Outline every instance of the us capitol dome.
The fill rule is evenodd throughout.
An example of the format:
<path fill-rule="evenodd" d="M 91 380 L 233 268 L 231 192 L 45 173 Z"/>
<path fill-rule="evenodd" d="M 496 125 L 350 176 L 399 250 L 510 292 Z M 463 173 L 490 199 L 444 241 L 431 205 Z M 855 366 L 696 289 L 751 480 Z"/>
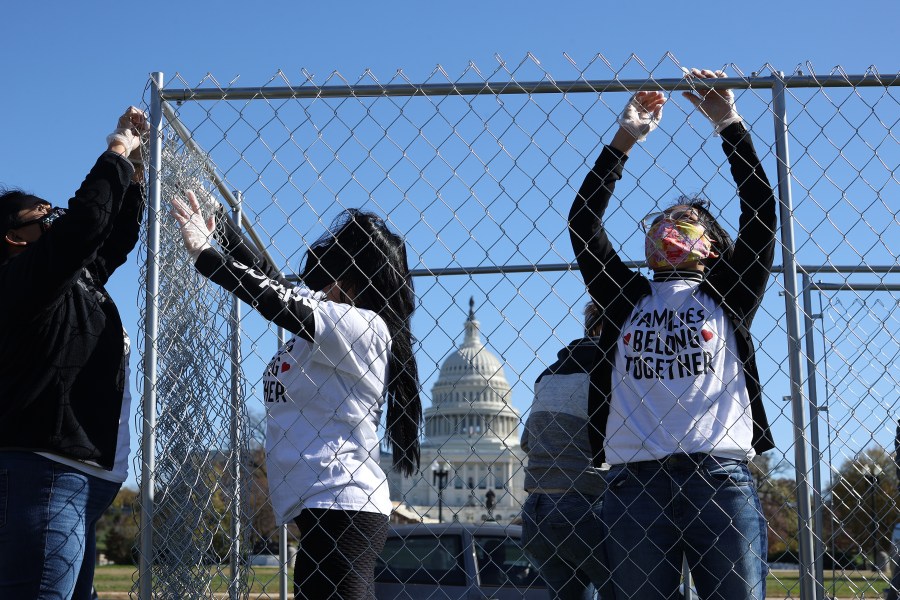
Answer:
<path fill-rule="evenodd" d="M 390 470 L 390 455 L 385 455 L 382 461 L 388 474 L 396 514 L 411 520 L 477 523 L 490 520 L 506 524 L 518 516 L 525 498 L 523 462 L 526 456 L 519 443 L 520 413 L 511 406 L 511 389 L 500 360 L 483 345 L 474 309 L 474 299 L 470 299 L 469 315 L 464 324 L 463 343 L 444 360 L 437 380 L 431 390 L 431 406 L 424 410 L 424 437 L 421 447 L 421 473 L 405 479 Z"/>

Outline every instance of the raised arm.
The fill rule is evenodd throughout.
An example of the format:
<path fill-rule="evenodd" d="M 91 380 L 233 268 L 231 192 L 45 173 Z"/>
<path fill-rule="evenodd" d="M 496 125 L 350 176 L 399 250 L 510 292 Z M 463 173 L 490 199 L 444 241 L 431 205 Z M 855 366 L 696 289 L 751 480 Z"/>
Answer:
<path fill-rule="evenodd" d="M 225 216 L 224 208 L 216 211 L 216 227 L 215 236 L 223 253 L 234 260 L 253 267 L 258 271 L 265 274 L 268 278 L 277 281 L 285 287 L 293 287 L 291 283 L 284 277 L 279 269 L 274 265 L 258 250 L 254 244 L 247 240 L 233 220 Z"/>
<path fill-rule="evenodd" d="M 146 137 L 150 128 L 144 112 L 131 106 L 120 119 L 117 128 L 107 139 L 111 148 L 115 147 L 126 156 L 134 168 L 132 179 L 127 189 L 119 212 L 113 222 L 109 235 L 98 251 L 95 259 L 88 267 L 95 279 L 102 285 L 106 283 L 114 271 L 124 263 L 138 241 L 145 205 L 143 159 L 139 139 Z"/>
<path fill-rule="evenodd" d="M 637 92 L 628 104 L 619 120 L 620 127 L 609 145 L 605 147 L 579 189 L 568 216 L 570 239 L 583 278 L 593 299 L 603 311 L 607 311 L 616 300 L 622 299 L 632 285 L 644 285 L 646 280 L 624 264 L 609 239 L 603 219 L 616 183 L 620 179 L 629 152 L 637 141 L 641 141 L 653 130 L 660 119 L 665 98 L 661 92 Z"/>
<path fill-rule="evenodd" d="M 145 206 L 145 199 L 142 186 L 136 183 L 132 182 L 127 189 L 119 211 L 115 218 L 109 235 L 98 251 L 95 259 L 88 267 L 93 277 L 102 285 L 106 283 L 116 269 L 126 262 L 128 254 L 133 250 L 138 240 Z"/>
<path fill-rule="evenodd" d="M 777 228 L 776 199 L 753 145 L 752 140 L 736 108 L 733 92 L 729 90 L 698 89 L 698 92 L 685 92 L 684 96 L 712 122 L 716 134 L 722 136 L 722 144 L 740 200 L 740 214 L 738 234 L 731 257 L 726 261 L 721 261 L 709 275 L 731 310 L 749 322 L 758 306 L 766 287 L 774 259 L 775 237 Z M 685 75 L 698 79 L 726 78 L 725 72 L 693 69 Z"/>
<path fill-rule="evenodd" d="M 733 255 L 722 275 L 728 283 L 720 286 L 725 298 L 726 304 L 745 318 L 751 318 L 758 307 L 767 286 L 774 259 L 777 226 L 776 201 L 773 191 L 757 155 L 750 135 L 741 123 L 735 123 L 722 131 L 722 145 L 728 159 L 740 200 L 739 228 Z"/>
<path fill-rule="evenodd" d="M 77 280 L 83 268 L 91 263 L 108 237 L 119 212 L 135 168 L 125 159 L 140 143 L 140 130 L 133 122 L 143 120 L 143 113 L 131 106 L 120 118 L 116 130 L 107 138 L 108 148 L 99 158 L 69 203 L 66 213 L 58 218 L 36 241 L 28 243 L 26 249 L 4 265 L 0 285 L 18 290 L 16 294 L 6 295 L 1 302 L 20 316 L 41 310 L 57 300 L 63 292 Z"/>
<path fill-rule="evenodd" d="M 281 277 L 272 277 L 255 266 L 224 255 L 211 246 L 210 240 L 214 237 L 215 223 L 214 218 L 205 219 L 193 191 L 187 191 L 187 203 L 177 198 L 172 199 L 173 215 L 180 225 L 186 248 L 199 272 L 213 282 L 237 296 L 241 300 L 252 306 L 266 319 L 309 341 L 313 341 L 315 329 L 315 316 L 309 297 Z M 242 254 L 250 248 L 237 251 Z M 266 261 L 267 268 L 271 268 Z"/>

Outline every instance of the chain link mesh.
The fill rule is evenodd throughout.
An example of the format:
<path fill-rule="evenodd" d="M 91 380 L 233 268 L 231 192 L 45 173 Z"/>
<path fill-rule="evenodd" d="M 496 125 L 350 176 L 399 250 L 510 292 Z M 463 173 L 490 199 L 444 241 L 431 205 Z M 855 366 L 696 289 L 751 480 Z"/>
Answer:
<path fill-rule="evenodd" d="M 155 436 L 155 491 L 152 526 L 154 543 L 152 580 L 155 598 L 206 598 L 210 592 L 223 591 L 222 582 L 236 586 L 233 591 L 242 595 L 249 590 L 246 576 L 229 577 L 227 568 L 233 548 L 240 548 L 246 541 L 249 529 L 234 530 L 232 520 L 242 513 L 239 503 L 246 501 L 242 492 L 252 480 L 244 464 L 252 443 L 244 399 L 245 378 L 232 347 L 231 332 L 234 325 L 231 312 L 234 301 L 228 293 L 204 279 L 182 255 L 183 246 L 179 232 L 172 225 L 161 227 L 159 266 L 164 275 L 160 279 L 160 322 L 156 343 L 159 350 Z M 173 137 L 168 135 L 162 152 L 166 166 L 162 179 L 162 193 L 166 198 L 190 188 L 201 190 L 208 184 L 207 164 Z M 243 559 L 237 563 L 242 574 L 247 568 Z M 231 433 L 234 427 L 243 428 L 236 437 Z"/>
<path fill-rule="evenodd" d="M 502 91 L 490 94 L 396 95 L 388 91 L 411 83 L 402 71 L 386 82 L 367 72 L 351 83 L 335 72 L 321 82 L 304 72 L 298 84 L 279 72 L 252 100 L 228 99 L 235 85 L 207 77 L 194 85 L 175 75 L 165 87 L 190 89 L 186 102 L 168 105 L 161 176 L 163 201 L 198 187 L 223 204 L 239 201 L 245 223 L 257 235 L 274 264 L 290 277 L 297 273 L 308 248 L 348 206 L 374 211 L 405 238 L 416 287 L 417 311 L 412 322 L 425 409 L 421 474 L 408 479 L 389 474 L 394 522 L 455 523 L 474 535 L 389 538 L 376 573 L 384 598 L 410 584 L 466 585 L 467 548 L 475 548 L 480 585 L 544 597 L 544 585 L 518 543 L 527 459 L 519 440 L 535 391 L 534 382 L 570 341 L 582 336 L 582 309 L 587 299 L 568 239 L 566 215 L 582 180 L 614 132 L 616 117 L 627 100 L 621 82 L 643 80 L 648 87 L 673 87 L 681 66 L 671 55 L 652 66 L 634 58 L 617 68 L 601 57 L 559 76 L 578 83 L 593 82 L 594 92 L 571 93 L 531 55 L 516 65 L 501 62 L 487 72 L 472 64 L 457 78 L 439 67 L 417 87 L 489 84 Z M 814 85 L 786 89 L 797 264 L 811 283 L 802 294 L 823 304 L 806 330 L 815 348 L 802 383 L 819 436 L 810 473 L 795 475 L 789 363 L 783 277 L 776 269 L 752 328 L 764 397 L 777 448 L 754 460 L 753 474 L 768 527 L 769 595 L 799 596 L 798 476 L 812 488 L 821 589 L 838 596 L 868 597 L 888 587 L 887 554 L 898 513 L 894 437 L 898 419 L 897 204 L 897 87 L 862 85 L 836 69 Z M 160 276 L 156 439 L 152 530 L 154 598 L 206 598 L 211 593 L 276 597 L 285 556 L 275 560 L 281 535 L 268 496 L 262 424 L 265 402 L 262 374 L 279 345 L 274 327 L 246 305 L 236 323 L 232 296 L 199 275 L 188 260 L 174 222 L 163 208 L 159 262 Z M 673 91 L 658 130 L 632 152 L 603 221 L 613 245 L 625 260 L 643 260 L 642 217 L 684 195 L 700 194 L 712 200 L 713 212 L 734 236 L 739 209 L 728 165 L 705 119 Z M 744 83 L 734 92 L 770 181 L 778 174 L 771 91 L 733 64 L 726 71 Z M 269 99 L 265 89 L 296 89 L 301 98 Z M 205 91 L 221 91 L 225 99 L 194 100 Z M 542 93 L 510 93 L 540 81 Z M 293 547 L 300 534 L 292 523 L 286 533 Z M 346 86 L 345 93 L 325 93 L 331 86 Z"/>

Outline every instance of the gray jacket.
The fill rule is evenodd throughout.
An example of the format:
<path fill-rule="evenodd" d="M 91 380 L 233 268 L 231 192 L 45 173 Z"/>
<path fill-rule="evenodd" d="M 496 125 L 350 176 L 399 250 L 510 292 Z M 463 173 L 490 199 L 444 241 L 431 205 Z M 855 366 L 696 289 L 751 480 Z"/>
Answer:
<path fill-rule="evenodd" d="M 535 384 L 535 398 L 525 425 L 521 443 L 528 456 L 528 463 L 525 469 L 525 490 L 535 492 L 550 490 L 570 490 L 593 496 L 601 496 L 605 490 L 605 483 L 600 470 L 592 466 L 592 456 L 588 430 L 588 393 L 590 382 L 590 370 L 595 361 L 597 338 L 584 338 L 574 341 L 559 352 L 558 359 L 539 376 Z"/>

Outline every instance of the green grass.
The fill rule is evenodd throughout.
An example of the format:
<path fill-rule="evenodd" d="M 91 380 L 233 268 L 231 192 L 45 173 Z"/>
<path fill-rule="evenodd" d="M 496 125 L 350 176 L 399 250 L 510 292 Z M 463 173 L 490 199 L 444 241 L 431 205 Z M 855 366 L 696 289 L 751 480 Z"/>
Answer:
<path fill-rule="evenodd" d="M 108 565 L 108 566 L 95 567 L 94 586 L 100 595 L 104 592 L 126 592 L 130 590 L 132 585 L 132 577 L 136 577 L 136 569 L 131 566 Z"/>
<path fill-rule="evenodd" d="M 849 571 L 844 574 L 825 572 L 826 595 L 838 598 L 871 599 L 881 598 L 883 590 L 888 587 L 888 582 L 881 576 L 869 571 Z M 95 574 L 95 586 L 102 600 L 104 593 L 126 593 L 130 591 L 137 576 L 136 568 L 132 566 L 110 566 L 97 567 Z M 767 579 L 767 598 L 785 598 L 800 599 L 799 577 L 797 571 L 773 571 Z M 251 592 L 258 594 L 267 593 L 276 598 L 279 588 L 277 568 L 272 567 L 255 567 L 252 572 Z M 210 592 L 226 593 L 229 568 L 209 567 L 211 572 L 217 571 L 212 580 Z"/>
<path fill-rule="evenodd" d="M 130 591 L 137 578 L 137 569 L 132 566 L 107 565 L 95 568 L 94 585 L 102 600 L 104 593 L 125 593 Z M 274 567 L 254 567 L 252 571 L 251 592 L 277 594 L 279 590 L 278 569 Z M 231 570 L 226 567 L 208 567 L 213 576 L 209 590 L 214 593 L 227 593 L 228 577 Z"/>
<path fill-rule="evenodd" d="M 843 573 L 826 571 L 824 575 L 825 592 L 827 596 L 840 598 L 869 599 L 881 599 L 883 590 L 889 587 L 888 574 L 883 575 L 870 571 L 847 571 Z M 797 571 L 776 571 L 771 573 L 767 579 L 767 598 L 790 598 L 799 599 L 800 595 L 799 575 Z"/>

